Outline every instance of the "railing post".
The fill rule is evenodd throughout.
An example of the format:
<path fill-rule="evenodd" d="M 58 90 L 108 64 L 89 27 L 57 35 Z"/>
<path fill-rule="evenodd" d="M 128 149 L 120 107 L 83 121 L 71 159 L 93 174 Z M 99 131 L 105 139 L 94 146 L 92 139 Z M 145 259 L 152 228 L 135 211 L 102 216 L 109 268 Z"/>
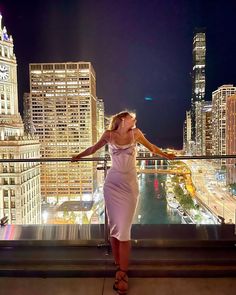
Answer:
<path fill-rule="evenodd" d="M 234 228 L 234 233 L 236 236 L 236 208 L 235 210 L 235 220 L 234 225 L 235 223 Z"/>
<path fill-rule="evenodd" d="M 106 209 L 105 202 L 104 205 L 104 210 L 105 218 L 104 231 L 104 235 L 105 245 L 109 245 L 109 236 L 108 219 Z M 107 174 L 108 167 L 107 165 L 109 158 L 109 156 L 107 155 L 105 155 L 104 162 L 104 179 L 106 178 Z"/>
<path fill-rule="evenodd" d="M 109 234 L 108 219 L 106 210 L 105 201 L 104 203 L 104 212 L 105 216 L 104 221 L 104 243 L 99 244 L 98 247 L 106 247 L 107 249 L 106 255 L 109 255 L 109 249 L 110 243 L 109 238 Z M 108 162 L 110 159 L 109 155 L 105 155 L 104 159 L 103 157 L 103 161 L 104 179 L 105 179 L 107 174 L 108 168 Z"/>

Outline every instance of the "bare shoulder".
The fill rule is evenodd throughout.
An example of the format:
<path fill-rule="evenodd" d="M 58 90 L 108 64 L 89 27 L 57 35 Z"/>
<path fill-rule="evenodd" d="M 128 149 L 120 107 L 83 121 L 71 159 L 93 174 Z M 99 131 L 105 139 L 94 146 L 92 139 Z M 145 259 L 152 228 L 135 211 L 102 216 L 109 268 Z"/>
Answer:
<path fill-rule="evenodd" d="M 143 135 L 142 131 L 138 128 L 134 128 L 133 130 L 135 139 L 137 139 L 141 136 L 143 136 Z"/>
<path fill-rule="evenodd" d="M 102 134 L 101 140 L 102 139 L 108 142 L 110 138 L 110 133 L 113 131 L 107 130 Z"/>

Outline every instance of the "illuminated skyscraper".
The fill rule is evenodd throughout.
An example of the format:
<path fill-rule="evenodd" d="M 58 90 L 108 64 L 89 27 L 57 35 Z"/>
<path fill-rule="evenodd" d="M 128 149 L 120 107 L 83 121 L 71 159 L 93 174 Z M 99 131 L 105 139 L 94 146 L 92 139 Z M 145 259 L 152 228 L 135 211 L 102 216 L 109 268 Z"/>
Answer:
<path fill-rule="evenodd" d="M 105 125 L 104 108 L 104 103 L 102 99 L 100 98 L 98 98 L 97 101 L 97 125 L 98 137 L 99 139 L 104 132 L 105 130 Z"/>
<path fill-rule="evenodd" d="M 208 101 L 200 101 L 195 103 L 196 119 L 196 155 L 211 155 L 212 153 L 212 103 Z"/>
<path fill-rule="evenodd" d="M 24 93 L 23 100 L 23 117 L 24 129 L 26 133 L 27 134 L 31 134 L 31 135 L 35 134 L 35 128 L 32 121 L 32 109 L 31 105 L 30 94 L 28 93 Z"/>
<path fill-rule="evenodd" d="M 98 133 L 97 126 L 97 114 L 96 81 L 95 72 L 90 62 L 69 62 L 67 63 L 42 63 L 30 64 L 30 96 L 32 112 L 32 121 L 41 143 L 41 153 L 44 158 L 53 157 L 58 158 L 65 157 L 69 158 L 90 146 L 96 142 Z M 60 204 L 67 201 L 92 200 L 94 191 L 97 185 L 97 174 L 95 162 L 82 162 L 78 163 L 62 162 L 45 163 L 42 167 L 42 174 L 41 181 L 43 198 L 49 203 Z"/>
<path fill-rule="evenodd" d="M 213 151 L 213 155 L 226 155 L 226 104 L 227 98 L 231 96 L 236 93 L 236 88 L 232 85 L 223 85 L 220 87 L 212 93 L 212 124 L 213 128 L 212 130 L 213 132 L 212 137 Z"/>
<path fill-rule="evenodd" d="M 195 112 L 196 106 L 196 102 L 204 101 L 205 99 L 205 92 L 206 80 L 205 76 L 206 54 L 206 37 L 205 30 L 203 29 L 196 29 L 196 31 L 193 40 L 193 59 L 192 82 L 192 87 L 191 110 L 191 114 L 192 124 L 191 137 L 193 141 L 196 141 L 196 110 Z"/>
<path fill-rule="evenodd" d="M 236 155 L 236 94 L 233 95 L 227 98 L 226 105 L 226 151 L 227 155 Z M 230 184 L 235 184 L 236 182 L 236 159 L 227 159 L 226 162 L 227 163 L 226 168 L 227 173 L 226 176 L 226 181 L 227 185 Z"/>
<path fill-rule="evenodd" d="M 18 110 L 17 79 L 17 67 L 16 58 L 13 49 L 13 40 L 11 36 L 8 36 L 6 28 L 2 28 L 1 21 L 2 17 L 0 14 L 0 105 L 0 157 L 4 159 L 31 159 L 40 157 L 39 140 L 35 137 L 24 134 L 24 130 L 22 120 Z M 9 163 L 0 163 L 0 216 L 8 216 L 9 223 L 26 224 L 41 223 L 41 203 L 40 180 L 40 169 L 38 163 Z"/>
<path fill-rule="evenodd" d="M 184 150 L 186 154 L 191 154 L 192 152 L 193 147 L 193 143 L 191 139 L 191 113 L 190 111 L 186 111 L 186 118 L 184 122 L 183 131 L 183 150 Z"/>

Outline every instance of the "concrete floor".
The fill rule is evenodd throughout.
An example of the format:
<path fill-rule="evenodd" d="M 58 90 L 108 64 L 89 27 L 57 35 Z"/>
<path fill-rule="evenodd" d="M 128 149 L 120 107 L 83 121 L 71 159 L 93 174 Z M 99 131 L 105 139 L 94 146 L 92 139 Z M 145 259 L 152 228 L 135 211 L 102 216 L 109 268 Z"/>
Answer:
<path fill-rule="evenodd" d="M 16 278 L 0 277 L 0 295 L 6 294 L 9 295 L 57 295 L 73 295 L 77 294 L 92 295 L 112 295 L 117 294 L 112 290 L 113 278 L 30 278 Z M 129 278 L 129 295 L 156 295 L 183 295 L 187 294 L 194 295 L 230 295 L 235 294 L 236 286 L 236 278 Z"/>

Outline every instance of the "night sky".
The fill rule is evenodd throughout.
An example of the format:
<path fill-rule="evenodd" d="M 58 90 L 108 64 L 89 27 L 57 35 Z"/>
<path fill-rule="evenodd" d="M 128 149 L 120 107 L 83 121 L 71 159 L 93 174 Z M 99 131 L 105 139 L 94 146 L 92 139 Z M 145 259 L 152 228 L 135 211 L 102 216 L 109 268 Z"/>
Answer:
<path fill-rule="evenodd" d="M 125 109 L 135 110 L 137 114 L 138 126 L 150 140 L 161 147 L 169 147 L 182 148 L 182 133 L 185 113 L 190 107 L 191 93 L 192 41 L 195 27 L 206 27 L 207 44 L 206 87 L 207 100 L 211 100 L 211 93 L 223 84 L 236 84 L 236 27 L 235 23 L 236 1 L 232 0 L 197 0 L 107 0 L 34 0 L 29 2 L 24 0 L 0 1 L 0 11 L 9 34 L 13 36 L 15 49 L 18 65 L 18 80 L 20 113 L 22 113 L 22 101 L 23 93 L 29 91 L 29 78 L 28 71 L 29 63 L 47 62 L 90 61 L 94 66 L 97 77 L 97 96 L 103 98 L 105 103 L 105 112 L 109 115 Z M 145 96 L 153 99 L 145 101 Z"/>

